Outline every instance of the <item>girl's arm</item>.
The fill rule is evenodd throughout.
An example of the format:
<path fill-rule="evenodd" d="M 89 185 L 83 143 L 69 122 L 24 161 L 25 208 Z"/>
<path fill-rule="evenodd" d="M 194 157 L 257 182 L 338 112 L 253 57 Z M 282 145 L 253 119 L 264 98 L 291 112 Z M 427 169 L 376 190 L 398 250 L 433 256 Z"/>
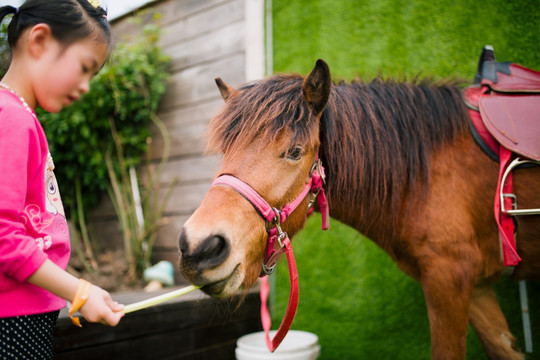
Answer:
<path fill-rule="evenodd" d="M 51 261 L 47 259 L 39 269 L 28 278 L 28 282 L 40 287 L 68 301 L 72 301 L 77 290 L 80 280 L 67 272 Z M 117 302 L 113 301 L 109 293 L 97 286 L 93 285 L 88 299 L 84 305 L 80 308 L 79 312 L 84 316 L 87 321 L 104 323 L 112 326 L 116 326 L 124 314 L 121 310 L 123 309 L 123 305 L 119 305 Z"/>

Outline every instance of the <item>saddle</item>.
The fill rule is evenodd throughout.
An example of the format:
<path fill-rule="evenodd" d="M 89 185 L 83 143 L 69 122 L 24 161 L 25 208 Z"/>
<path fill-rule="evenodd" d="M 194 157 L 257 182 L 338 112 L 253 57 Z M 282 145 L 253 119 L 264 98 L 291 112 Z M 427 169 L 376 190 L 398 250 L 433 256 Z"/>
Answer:
<path fill-rule="evenodd" d="M 495 143 L 501 145 L 515 153 L 540 162 L 540 73 L 517 64 L 508 62 L 496 62 L 493 48 L 487 44 L 482 51 L 475 80 L 475 84 L 465 89 L 464 95 L 469 107 L 478 112 L 481 116 L 482 123 L 474 122 L 475 126 L 482 138 L 486 137 L 485 132 L 492 136 L 496 142 L 488 138 L 486 142 L 492 152 L 498 153 Z"/>
<path fill-rule="evenodd" d="M 493 46 L 486 45 L 481 54 L 473 86 L 467 87 L 464 91 L 465 102 L 468 107 L 471 120 L 470 130 L 477 143 L 492 159 L 500 164 L 499 179 L 495 201 L 495 215 L 501 240 L 502 258 L 506 266 L 515 266 L 521 260 L 515 248 L 515 216 L 522 215 L 540 214 L 540 209 L 517 209 L 517 197 L 512 192 L 512 170 L 519 166 L 540 166 L 540 73 L 511 62 L 496 62 Z"/>

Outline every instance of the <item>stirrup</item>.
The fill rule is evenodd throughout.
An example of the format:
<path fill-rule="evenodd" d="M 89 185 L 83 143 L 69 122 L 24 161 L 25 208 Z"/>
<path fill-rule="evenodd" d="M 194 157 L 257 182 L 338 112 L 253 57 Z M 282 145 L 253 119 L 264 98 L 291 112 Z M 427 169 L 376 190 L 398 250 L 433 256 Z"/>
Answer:
<path fill-rule="evenodd" d="M 510 215 L 514 216 L 519 215 L 535 215 L 540 214 L 540 208 L 532 209 L 517 209 L 517 198 L 515 194 L 503 193 L 503 189 L 506 179 L 508 175 L 514 168 L 519 166 L 523 164 L 534 164 L 540 166 L 540 162 L 533 160 L 526 159 L 522 159 L 518 157 L 512 161 L 505 171 L 501 181 L 500 192 L 499 197 L 500 195 L 501 212 Z M 512 209 L 505 209 L 505 198 L 512 198 Z"/>

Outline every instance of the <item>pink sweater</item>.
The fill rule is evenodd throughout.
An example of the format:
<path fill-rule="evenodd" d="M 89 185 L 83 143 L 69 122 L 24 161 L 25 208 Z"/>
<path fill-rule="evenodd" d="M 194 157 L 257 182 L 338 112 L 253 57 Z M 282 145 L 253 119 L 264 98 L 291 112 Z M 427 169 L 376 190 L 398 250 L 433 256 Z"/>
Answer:
<path fill-rule="evenodd" d="M 69 232 L 53 169 L 54 165 L 49 154 L 47 141 L 40 123 L 22 104 L 18 97 L 6 90 L 0 88 L 0 317 L 8 317 L 34 314 L 58 310 L 65 306 L 65 300 L 25 281 L 48 259 L 65 269 L 69 260 L 70 246 Z"/>

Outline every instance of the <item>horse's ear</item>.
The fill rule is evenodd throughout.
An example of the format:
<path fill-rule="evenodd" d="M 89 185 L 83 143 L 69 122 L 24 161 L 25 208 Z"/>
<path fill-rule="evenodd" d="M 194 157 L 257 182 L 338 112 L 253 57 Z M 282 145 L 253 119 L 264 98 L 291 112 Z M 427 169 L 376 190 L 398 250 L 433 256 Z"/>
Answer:
<path fill-rule="evenodd" d="M 219 77 L 215 79 L 216 84 L 221 94 L 222 98 L 226 101 L 235 90 L 230 86 L 225 83 L 220 77 Z"/>
<path fill-rule="evenodd" d="M 331 77 L 328 65 L 322 59 L 318 59 L 313 69 L 303 82 L 303 93 L 306 100 L 316 115 L 318 114 L 324 109 L 329 97 L 331 86 Z"/>

